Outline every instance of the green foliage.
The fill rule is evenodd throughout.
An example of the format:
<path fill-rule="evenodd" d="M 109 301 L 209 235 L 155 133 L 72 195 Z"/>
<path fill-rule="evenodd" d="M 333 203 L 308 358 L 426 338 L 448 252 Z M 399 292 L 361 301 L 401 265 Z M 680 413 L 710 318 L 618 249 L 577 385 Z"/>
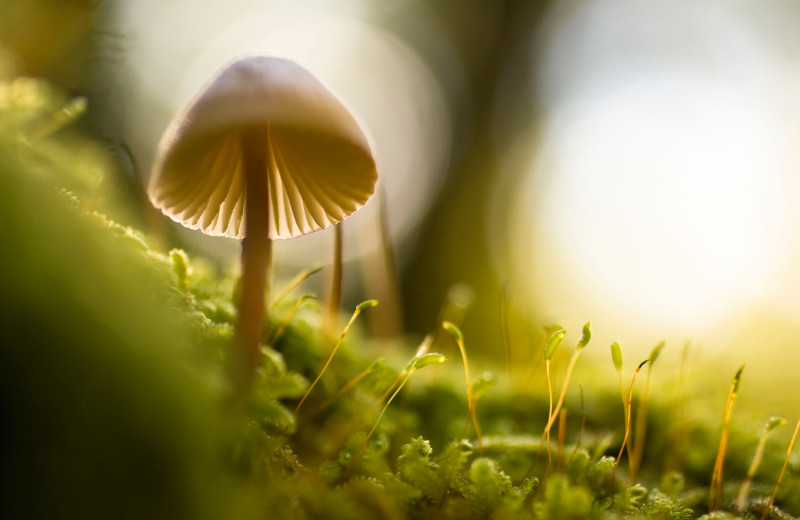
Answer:
<path fill-rule="evenodd" d="M 442 354 L 421 352 L 411 358 L 412 345 L 376 349 L 356 326 L 308 403 L 306 415 L 291 412 L 328 355 L 331 347 L 320 340 L 319 311 L 287 291 L 272 307 L 264 327 L 261 358 L 252 394 L 246 402 L 231 404 L 228 365 L 234 322 L 235 275 L 179 248 L 165 254 L 150 246 L 152 239 L 127 223 L 128 210 L 114 202 L 113 168 L 104 148 L 80 135 L 71 124 L 84 108 L 82 102 L 39 80 L 25 78 L 0 84 L 0 220 L 3 224 L 3 250 L 0 256 L 0 417 L 3 425 L 2 516 L 12 518 L 277 518 L 436 518 L 603 519 L 626 518 L 732 518 L 731 502 L 759 436 L 786 422 L 774 417 L 761 429 L 733 422 L 723 490 L 723 511 L 705 515 L 722 410 L 705 410 L 679 421 L 673 404 L 654 388 L 649 434 L 638 482 L 628 482 L 623 459 L 612 504 L 611 479 L 624 430 L 616 390 L 587 386 L 584 422 L 570 399 L 564 435 L 550 472 L 538 457 L 543 447 L 537 436 L 547 420 L 548 396 L 485 371 L 468 384 L 486 435 L 480 453 L 467 434 L 465 411 L 469 409 L 459 366 L 448 367 Z M 785 446 L 770 442 L 740 516 L 760 519 L 782 464 Z M 800 512 L 800 483 L 796 459 L 791 462 L 768 518 L 789 518 Z M 549 329 L 544 356 L 558 370 L 555 351 L 567 332 L 558 327 Z M 615 342 L 611 350 L 615 369 L 622 370 L 621 349 Z M 445 328 L 459 343 L 464 341 L 457 326 L 446 322 Z M 584 348 L 592 336 L 587 322 L 577 348 Z M 274 343 L 266 346 L 276 329 L 286 326 Z M 649 357 L 654 363 L 664 345 L 659 343 Z M 370 299 L 357 307 L 358 312 L 376 303 Z M 737 391 L 741 368 L 733 381 Z M 680 442 L 681 451 L 667 450 Z"/>
<path fill-rule="evenodd" d="M 402 453 L 397 461 L 398 465 L 398 472 L 404 480 L 421 490 L 431 493 L 432 498 L 445 490 L 438 488 L 443 487 L 443 483 L 437 479 L 437 472 L 438 466 L 430 461 L 430 456 L 433 451 L 429 443 L 421 437 L 417 437 L 407 444 L 402 449 Z"/>
<path fill-rule="evenodd" d="M 3 425 L 1 504 L 5 518 L 219 518 L 226 506 L 236 515 L 240 509 L 232 504 L 231 472 L 220 466 L 220 455 L 229 440 L 226 424 L 241 425 L 240 418 L 223 413 L 215 396 L 215 366 L 204 363 L 192 344 L 194 321 L 172 284 L 171 272 L 156 258 L 149 256 L 135 233 L 119 233 L 123 226 L 110 226 L 92 213 L 90 198 L 108 163 L 101 147 L 70 133 L 49 137 L 33 137 L 38 122 L 64 101 L 35 79 L 0 84 L 0 222 L 4 223 L 0 260 L 0 421 Z"/>
<path fill-rule="evenodd" d="M 548 481 L 544 490 L 544 501 L 535 504 L 534 508 L 536 519 L 549 520 L 554 519 L 575 520 L 588 518 L 592 512 L 593 498 L 590 490 L 582 486 L 576 486 L 570 485 L 566 477 L 561 475 L 554 475 Z"/>
<path fill-rule="evenodd" d="M 694 514 L 693 510 L 684 506 L 680 503 L 657 489 L 654 489 L 648 493 L 645 501 L 639 511 L 640 517 L 676 520 L 681 520 L 693 518 Z"/>
<path fill-rule="evenodd" d="M 191 272 L 189 264 L 188 256 L 185 251 L 178 249 L 174 249 L 169 252 L 170 259 L 171 258 L 176 279 L 176 283 L 177 287 L 183 290 L 188 289 Z"/>
<path fill-rule="evenodd" d="M 499 504 L 501 500 L 512 488 L 511 480 L 506 474 L 502 472 L 495 461 L 484 457 L 479 457 L 471 465 L 466 479 L 460 476 L 457 479 L 459 489 L 474 510 L 477 517 L 482 518 L 488 516 L 491 510 Z"/>

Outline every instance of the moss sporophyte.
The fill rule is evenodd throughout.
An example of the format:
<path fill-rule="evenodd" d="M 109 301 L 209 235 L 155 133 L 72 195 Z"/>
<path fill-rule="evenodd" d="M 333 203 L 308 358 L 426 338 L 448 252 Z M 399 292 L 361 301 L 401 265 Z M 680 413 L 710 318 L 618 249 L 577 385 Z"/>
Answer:
<path fill-rule="evenodd" d="M 306 399 L 318 382 L 330 364 L 339 347 L 356 319 L 363 310 L 377 306 L 378 302 L 375 300 L 368 300 L 357 305 L 350 319 L 342 332 L 329 357 L 317 376 L 299 402 L 294 412 L 297 415 Z"/>
<path fill-rule="evenodd" d="M 453 338 L 457 345 L 461 354 L 464 369 L 468 414 L 472 421 L 475 428 L 479 449 L 482 455 L 482 435 L 475 409 L 475 400 L 472 393 L 472 389 L 473 383 L 470 377 L 468 359 L 461 330 L 451 322 L 445 321 L 442 326 Z"/>
<path fill-rule="evenodd" d="M 548 455 L 548 474 L 550 469 L 552 460 L 550 446 L 550 427 L 552 423 L 553 413 L 553 396 L 550 369 L 551 361 L 555 353 L 557 348 L 564 338 L 567 333 L 563 330 L 559 330 L 552 335 L 545 346 L 544 355 L 548 392 L 549 405 L 548 412 L 548 424 L 545 429 L 546 446 Z"/>

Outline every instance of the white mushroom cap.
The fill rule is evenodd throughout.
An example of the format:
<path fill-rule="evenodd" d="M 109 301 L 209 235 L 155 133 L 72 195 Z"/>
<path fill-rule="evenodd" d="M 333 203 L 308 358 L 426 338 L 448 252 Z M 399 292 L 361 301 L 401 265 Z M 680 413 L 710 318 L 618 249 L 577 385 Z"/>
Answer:
<path fill-rule="evenodd" d="M 268 176 L 270 206 L 269 237 L 275 239 L 296 237 L 339 222 L 365 204 L 373 192 L 377 176 L 376 167 L 366 138 L 354 118 L 326 87 L 309 72 L 292 61 L 273 57 L 255 56 L 241 59 L 224 68 L 184 111 L 173 119 L 161 139 L 148 188 L 149 199 L 169 217 L 185 226 L 208 234 L 244 238 L 245 175 L 243 169 L 242 134 L 253 129 L 263 130 L 264 144 L 271 167 L 263 174 Z"/>

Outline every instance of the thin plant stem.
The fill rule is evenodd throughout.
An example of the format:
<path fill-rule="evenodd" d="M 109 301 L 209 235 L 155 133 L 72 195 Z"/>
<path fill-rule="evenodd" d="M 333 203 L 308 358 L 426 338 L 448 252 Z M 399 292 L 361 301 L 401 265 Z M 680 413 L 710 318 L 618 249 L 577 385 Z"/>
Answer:
<path fill-rule="evenodd" d="M 760 437 L 752 460 L 747 473 L 741 485 L 737 496 L 736 507 L 739 511 L 743 510 L 746 504 L 750 487 L 755 477 L 762 460 L 766 446 L 767 441 L 771 433 L 779 426 L 785 424 L 786 419 L 782 417 L 772 417 L 765 426 Z"/>
<path fill-rule="evenodd" d="M 617 342 L 611 344 L 612 358 L 616 370 L 618 374 L 618 381 L 622 406 L 623 408 L 623 415 L 626 425 L 630 420 L 630 415 L 631 411 L 627 405 L 626 400 L 626 389 L 623 380 L 622 370 L 623 366 L 621 348 Z M 633 442 L 629 437 L 625 446 L 630 461 L 633 451 Z"/>
<path fill-rule="evenodd" d="M 563 408 L 559 414 L 559 423 L 557 441 L 557 471 L 562 471 L 563 467 L 563 455 L 565 438 L 566 432 L 567 408 Z"/>
<path fill-rule="evenodd" d="M 356 451 L 350 460 L 343 476 L 343 480 L 347 480 L 352 469 L 354 463 L 363 453 L 371 437 L 391 403 L 416 371 L 430 364 L 437 364 L 445 361 L 445 356 L 437 353 L 435 354 L 425 354 L 421 356 L 414 356 L 404 370 L 405 376 L 400 384 L 391 396 L 387 401 L 369 432 Z"/>
<path fill-rule="evenodd" d="M 387 398 L 397 387 L 404 379 L 407 375 L 407 371 L 401 371 L 395 379 L 365 415 L 363 421 L 366 422 Z"/>
<path fill-rule="evenodd" d="M 553 412 L 552 383 L 550 373 L 550 362 L 554 355 L 558 346 L 561 342 L 566 334 L 565 330 L 561 329 L 554 332 L 548 339 L 545 345 L 543 359 L 545 360 L 546 378 L 548 390 L 549 401 L 548 420 L 548 424 L 550 424 Z M 533 471 L 538 461 L 541 451 L 542 443 L 540 439 L 534 459 L 522 479 L 528 478 Z M 547 475 L 550 471 L 552 461 L 550 447 L 549 428 L 545 428 L 543 436 L 546 440 L 548 455 L 548 462 Z"/>
<path fill-rule="evenodd" d="M 741 377 L 744 366 L 739 368 L 733 379 L 727 396 L 723 420 L 722 430 L 719 447 L 716 459 L 709 492 L 709 511 L 714 512 L 718 510 L 721 504 L 722 496 L 722 483 L 724 459 L 727 447 L 729 424 Z"/>
<path fill-rule="evenodd" d="M 637 475 L 644 453 L 645 438 L 647 426 L 648 404 L 650 385 L 650 378 L 652 370 L 652 363 L 648 368 L 645 380 L 644 388 L 640 398 L 636 417 L 634 433 L 633 454 L 629 459 L 630 469 L 629 480 L 631 484 L 635 483 Z"/>
<path fill-rule="evenodd" d="M 547 384 L 549 401 L 548 426 L 553 416 L 553 403 L 552 386 L 550 370 L 550 361 L 548 358 L 545 362 Z M 549 474 L 551 469 L 552 459 L 550 444 L 550 429 L 546 427 L 545 431 L 546 443 L 548 458 L 548 465 L 547 474 Z"/>
<path fill-rule="evenodd" d="M 522 380 L 527 384 L 539 368 L 543 359 L 540 355 L 534 354 L 528 363 Z M 553 326 L 544 327 L 545 334 L 540 345 L 545 348 L 553 333 L 561 329 L 560 325 L 551 325 Z M 532 350 L 536 351 L 538 349 L 534 348 Z"/>
<path fill-rule="evenodd" d="M 468 414 L 472 419 L 476 432 L 478 442 L 479 454 L 483 455 L 482 436 L 475 409 L 475 402 L 472 396 L 471 387 L 471 380 L 469 372 L 469 365 L 462 334 L 456 326 L 449 322 L 444 322 L 442 327 L 452 335 L 459 349 L 462 359 L 465 375 L 466 394 L 468 402 Z"/>
<path fill-rule="evenodd" d="M 375 412 L 380 405 L 403 379 L 406 375 L 408 369 L 407 367 L 402 371 L 401 371 L 384 393 L 376 402 L 364 416 L 364 423 Z M 422 357 L 423 355 L 427 354 L 430 347 L 433 342 L 434 336 L 433 334 L 428 334 L 423 340 L 417 350 L 413 359 Z"/>
<path fill-rule="evenodd" d="M 273 347 L 284 333 L 291 321 L 305 303 L 309 300 L 317 298 L 313 295 L 303 295 L 298 300 L 271 336 L 267 344 L 269 347 Z"/>
<path fill-rule="evenodd" d="M 386 278 L 388 305 L 383 307 L 383 314 L 389 322 L 387 331 L 394 335 L 399 334 L 403 329 L 402 306 L 397 265 L 390 231 L 387 198 L 382 182 L 378 191 L 379 211 L 380 250 L 383 260 Z"/>
<path fill-rule="evenodd" d="M 352 469 L 352 467 L 356 459 L 360 458 L 367 445 L 368 442 L 388 408 L 392 401 L 410 378 L 414 371 L 413 369 L 407 371 L 405 376 L 385 404 L 372 427 L 366 437 L 361 443 L 350 460 L 344 475 L 343 480 L 347 480 Z"/>
<path fill-rule="evenodd" d="M 645 442 L 647 431 L 647 424 L 650 392 L 653 367 L 656 361 L 665 345 L 665 341 L 660 341 L 652 351 L 649 357 L 650 361 L 648 366 L 644 389 L 639 402 L 634 433 L 634 446 L 633 457 L 630 458 L 630 476 L 629 480 L 631 485 L 636 482 L 636 478 L 644 455 Z"/>
<path fill-rule="evenodd" d="M 295 289 L 312 275 L 320 271 L 323 268 L 318 266 L 311 268 L 302 270 L 284 286 L 280 292 L 272 302 L 269 309 L 274 309 L 278 303 L 279 303 Z"/>
<path fill-rule="evenodd" d="M 298 404 L 294 412 L 296 417 L 301 407 L 328 367 L 342 342 L 344 338 L 363 309 L 375 306 L 378 302 L 374 300 L 369 300 L 364 302 L 363 302 L 356 307 L 350 319 L 341 334 L 326 362 L 314 381 L 309 387 Z"/>
<path fill-rule="evenodd" d="M 767 517 L 772 507 L 789 461 L 790 456 L 800 429 L 800 420 L 799 418 L 795 428 L 789 445 L 786 454 L 784 462 L 773 492 L 765 507 L 761 520 L 766 520 Z"/>
<path fill-rule="evenodd" d="M 377 426 L 394 398 L 399 392 L 411 376 L 414 370 L 409 370 L 400 384 L 385 404 L 369 432 L 365 438 L 354 453 L 349 462 L 343 477 L 343 481 L 348 479 L 354 461 L 360 457 L 365 449 L 368 442 L 377 427 Z"/>
<path fill-rule="evenodd" d="M 578 384 L 579 388 L 581 407 L 581 424 L 579 432 L 579 435 L 571 454 L 567 462 L 568 467 L 576 455 L 580 445 L 582 438 L 584 432 L 586 419 L 585 410 L 584 396 L 582 386 Z"/>
<path fill-rule="evenodd" d="M 460 434 L 460 438 L 462 439 L 466 439 L 467 430 L 471 419 L 471 415 L 468 409 L 468 411 L 463 422 L 462 427 Z"/>
<path fill-rule="evenodd" d="M 373 365 L 368 367 L 351 379 L 331 397 L 307 414 L 307 418 L 313 417 L 327 408 L 337 400 L 353 388 L 365 377 L 375 370 L 375 366 Z"/>
<path fill-rule="evenodd" d="M 510 337 L 509 330 L 508 307 L 508 297 L 507 284 L 504 284 L 501 294 L 500 303 L 500 321 L 504 353 L 506 373 L 506 377 L 510 382 L 511 376 L 511 370 Z"/>
<path fill-rule="evenodd" d="M 558 401 L 554 409 L 550 415 L 544 431 L 544 435 L 548 435 L 559 413 L 564 402 L 569 381 L 575 365 L 582 349 L 576 349 L 571 357 L 566 370 L 565 378 Z M 546 366 L 548 373 L 548 387 L 550 383 L 549 376 L 549 361 Z"/>
<path fill-rule="evenodd" d="M 524 384 L 528 384 L 533 378 L 536 373 L 540 368 L 542 363 L 542 357 L 534 354 L 531 359 L 528 363 L 522 381 L 523 379 Z"/>
<path fill-rule="evenodd" d="M 667 451 L 664 464 L 665 468 L 679 469 L 682 465 L 685 442 L 683 438 L 685 430 L 685 405 L 686 401 L 685 390 L 687 374 L 687 364 L 688 354 L 691 343 L 686 340 L 681 352 L 677 384 L 677 389 L 673 399 L 673 421 L 672 433 L 670 436 L 672 449 Z"/>
<path fill-rule="evenodd" d="M 742 482 L 737 496 L 736 507 L 739 511 L 742 511 L 747 501 L 750 488 L 762 459 L 765 448 L 768 435 L 762 435 L 759 441 L 752 461 L 745 478 Z"/>
<path fill-rule="evenodd" d="M 615 493 L 616 475 L 621 459 L 622 455 L 625 450 L 626 445 L 630 432 L 630 412 L 632 404 L 633 391 L 636 378 L 641 369 L 650 360 L 645 360 L 639 364 L 632 378 L 629 392 L 627 400 L 627 407 L 625 431 L 623 442 L 621 446 L 613 468 L 611 480 L 611 503 L 613 504 Z M 629 453 L 629 460 L 630 458 L 630 451 Z"/>
<path fill-rule="evenodd" d="M 619 386 L 623 409 L 625 413 L 625 418 L 627 422 L 628 419 L 627 404 L 626 393 L 626 389 L 623 380 L 622 372 L 620 370 L 618 373 Z"/>

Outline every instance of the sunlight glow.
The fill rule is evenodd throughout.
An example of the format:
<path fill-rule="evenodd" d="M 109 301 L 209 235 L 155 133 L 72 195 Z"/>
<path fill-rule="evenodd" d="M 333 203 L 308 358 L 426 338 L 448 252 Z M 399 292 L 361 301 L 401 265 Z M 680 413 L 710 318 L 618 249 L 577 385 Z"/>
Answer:
<path fill-rule="evenodd" d="M 572 276 L 616 298 L 628 311 L 694 323 L 706 320 L 753 296 L 770 267 L 775 245 L 769 239 L 771 204 L 779 194 L 786 153 L 779 122 L 770 113 L 722 85 L 687 77 L 645 82 L 603 92 L 590 92 L 550 118 L 536 170 L 549 174 L 543 181 L 533 176 L 524 195 L 538 201 L 528 218 L 540 223 L 538 233 L 553 233 L 555 250 L 567 260 Z"/>
<path fill-rule="evenodd" d="M 672 0 L 597 0 L 556 7 L 536 49 L 541 54 L 535 63 L 536 103 L 545 110 L 535 136 L 521 137 L 507 169 L 525 172 L 514 181 L 505 181 L 514 200 L 510 215 L 511 273 L 533 309 L 559 319 L 603 323 L 627 337 L 652 338 L 657 333 L 696 338 L 734 317 L 787 295 L 795 216 L 798 99 L 793 86 L 798 63 L 789 59 L 784 42 L 754 21 L 745 8 L 718 1 L 696 2 L 677 0 L 682 9 L 675 9 Z"/>

